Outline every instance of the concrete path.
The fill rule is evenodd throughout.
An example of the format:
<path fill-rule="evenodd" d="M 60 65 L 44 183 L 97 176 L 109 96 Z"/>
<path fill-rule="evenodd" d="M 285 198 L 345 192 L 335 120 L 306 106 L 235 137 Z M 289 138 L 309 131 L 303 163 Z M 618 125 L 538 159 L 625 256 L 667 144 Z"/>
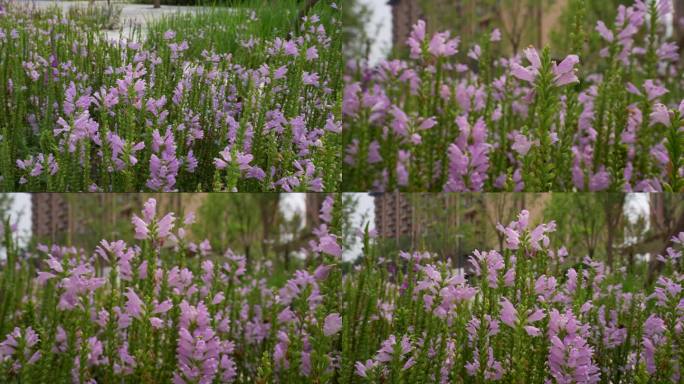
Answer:
<path fill-rule="evenodd" d="M 128 37 L 135 26 L 142 26 L 149 21 L 162 16 L 177 13 L 187 13 L 196 12 L 207 8 L 194 6 L 179 6 L 163 5 L 158 9 L 154 9 L 151 4 L 135 4 L 112 1 L 112 3 L 122 8 L 119 22 L 116 30 L 106 30 L 105 33 L 108 39 L 122 37 Z M 87 7 L 90 1 L 69 1 L 47 0 L 19 0 L 18 2 L 29 6 L 34 5 L 39 8 L 48 8 L 56 5 L 67 11 L 72 7 Z M 106 1 L 99 0 L 95 2 L 100 5 L 106 4 Z"/>

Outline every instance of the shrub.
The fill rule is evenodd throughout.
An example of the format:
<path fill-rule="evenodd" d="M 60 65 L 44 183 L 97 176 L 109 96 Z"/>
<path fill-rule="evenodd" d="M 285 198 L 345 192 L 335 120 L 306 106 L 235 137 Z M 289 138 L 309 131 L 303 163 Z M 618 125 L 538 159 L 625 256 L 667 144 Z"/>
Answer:
<path fill-rule="evenodd" d="M 84 23 L 91 24 L 92 28 L 103 29 L 114 29 L 119 22 L 122 10 L 122 6 L 119 4 L 112 4 L 90 3 L 85 6 L 73 6 L 68 9 L 68 17 L 80 23 Z"/>

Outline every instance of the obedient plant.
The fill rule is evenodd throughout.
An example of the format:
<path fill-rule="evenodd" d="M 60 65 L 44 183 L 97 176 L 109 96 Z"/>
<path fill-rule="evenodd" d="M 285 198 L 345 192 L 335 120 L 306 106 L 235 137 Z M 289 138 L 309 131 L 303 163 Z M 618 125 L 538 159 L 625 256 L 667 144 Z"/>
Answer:
<path fill-rule="evenodd" d="M 594 383 L 681 382 L 684 303 L 682 256 L 684 232 L 671 239 L 672 245 L 665 254 L 657 257 L 663 268 L 654 287 L 624 286 L 625 268 L 610 270 L 601 262 L 550 247 L 555 223 L 532 225 L 528 212 L 523 210 L 516 221 L 498 227 L 506 239 L 502 250 L 476 251 L 469 257 L 467 265 L 458 269 L 439 255 L 422 252 L 402 252 L 399 257 L 378 254 L 367 232 L 364 243 L 364 256 L 356 271 L 345 277 L 344 292 L 348 305 L 343 337 L 342 382 L 360 383 L 392 382 L 457 383 Z"/>
<path fill-rule="evenodd" d="M 344 190 L 471 191 L 684 191 L 682 152 L 684 136 L 683 99 L 684 79 L 677 46 L 666 38 L 665 22 L 672 11 L 668 0 L 636 0 L 632 6 L 620 6 L 615 20 L 598 22 L 594 31 L 583 31 L 581 22 L 576 22 L 568 52 L 552 53 L 550 49 L 529 47 L 512 57 L 496 56 L 503 50 L 500 30 L 481 34 L 477 40 L 465 43 L 445 32 L 428 35 L 425 21 L 417 21 L 407 41 L 409 58 L 384 61 L 372 67 L 352 60 L 348 63 L 343 98 Z M 584 42 L 586 34 L 597 34 L 605 46 L 600 52 L 591 52 Z M 583 7 L 582 0 L 569 6 Z"/>
<path fill-rule="evenodd" d="M 268 281 L 274 267 L 268 260 L 249 261 L 229 250 L 224 253 L 212 250 L 208 242 L 195 243 L 189 240 L 186 226 L 192 223 L 194 216 L 189 214 L 179 223 L 173 213 L 159 214 L 154 198 L 147 201 L 141 213 L 131 216 L 136 242 L 129 244 L 121 240 L 105 240 L 91 253 L 73 247 L 39 246 L 38 255 L 20 257 L 9 228 L 3 235 L 7 258 L 0 267 L 0 382 L 130 382 L 217 383 L 246 382 L 331 382 L 338 379 L 341 350 L 340 336 L 343 325 L 344 308 L 338 296 L 341 275 L 338 268 L 341 248 L 338 243 L 340 210 L 335 197 L 329 196 L 321 209 L 321 224 L 304 250 L 311 268 L 297 270 L 281 287 L 271 286 Z"/>
<path fill-rule="evenodd" d="M 70 247 L 40 245 L 36 254 L 19 252 L 10 229 L 3 232 L 7 257 L 0 272 L 0 382 L 126 382 L 223 383 L 237 382 L 428 383 L 609 383 L 681 382 L 684 351 L 684 300 L 682 256 L 684 232 L 674 237 L 664 255 L 659 255 L 660 274 L 653 285 L 626 284 L 624 267 L 611 270 L 602 263 L 573 253 L 571 248 L 551 249 L 554 222 L 535 225 L 525 210 L 511 224 L 497 226 L 506 239 L 501 250 L 474 251 L 460 270 L 438 255 L 419 251 L 380 254 L 371 232 L 364 233 L 362 258 L 341 273 L 340 195 L 327 197 L 320 211 L 320 223 L 304 250 L 305 266 L 279 282 L 271 279 L 276 267 L 271 259 L 249 260 L 231 251 L 213 250 L 206 240 L 198 244 L 190 240 L 186 227 L 193 222 L 193 214 L 179 221 L 173 213 L 159 213 L 154 200 L 148 200 L 141 213 L 131 216 L 136 241 L 103 240 L 92 253 Z"/>
<path fill-rule="evenodd" d="M 272 10 L 255 1 L 230 9 L 210 9 L 193 14 L 167 16 L 117 39 L 109 39 L 98 27 L 61 14 L 58 9 L 40 11 L 15 2 L 4 3 L 0 18 L 0 70 L 1 189 L 13 191 L 249 191 L 335 191 L 341 179 L 340 98 L 342 76 L 339 8 L 335 3 L 323 2 L 298 21 L 298 2 L 286 0 Z M 275 22 L 272 13 L 280 13 Z"/>

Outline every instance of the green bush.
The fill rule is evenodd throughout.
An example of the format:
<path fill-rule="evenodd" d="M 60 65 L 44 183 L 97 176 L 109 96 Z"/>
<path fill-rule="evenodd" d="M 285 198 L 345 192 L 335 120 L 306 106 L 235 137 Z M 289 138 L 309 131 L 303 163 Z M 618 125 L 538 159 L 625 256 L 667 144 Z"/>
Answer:
<path fill-rule="evenodd" d="M 86 24 L 99 29 L 114 29 L 117 25 L 120 19 L 122 8 L 121 4 L 112 4 L 96 3 L 92 2 L 85 6 L 74 6 L 69 8 L 68 13 L 68 17 L 73 20 L 76 20 L 80 23 Z"/>

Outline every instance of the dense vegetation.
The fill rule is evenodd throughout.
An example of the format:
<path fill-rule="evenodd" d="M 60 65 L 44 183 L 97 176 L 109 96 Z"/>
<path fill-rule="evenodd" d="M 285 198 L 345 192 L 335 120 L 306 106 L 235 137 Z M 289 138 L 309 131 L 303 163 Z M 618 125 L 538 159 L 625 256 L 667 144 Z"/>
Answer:
<path fill-rule="evenodd" d="M 343 190 L 480 191 L 684 191 L 684 128 L 683 73 L 677 45 L 666 37 L 666 16 L 672 12 L 668 1 L 637 1 L 631 6 L 619 6 L 614 20 L 598 21 L 590 31 L 585 28 L 585 1 L 571 1 L 569 14 L 574 16 L 568 44 L 559 57 L 553 56 L 550 49 L 529 47 L 513 57 L 496 56 L 503 34 L 498 28 L 479 35 L 472 41 L 462 41 L 447 31 L 429 35 L 422 19 L 415 24 L 408 40 L 409 58 L 386 60 L 370 68 L 363 62 L 349 60 L 343 104 L 344 175 Z M 601 48 L 595 52 L 587 42 L 601 41 Z"/>
<path fill-rule="evenodd" d="M 263 2 L 255 0 L 230 8 L 210 8 L 191 14 L 170 15 L 127 33 L 116 41 L 108 41 L 95 19 L 63 16 L 58 9 L 38 10 L 13 2 L 4 3 L 0 21 L 0 109 L 0 128 L 3 138 L 0 148 L 1 189 L 13 191 L 206 191 L 335 190 L 340 180 L 340 146 L 341 34 L 339 8 L 334 4 L 321 2 L 304 14 L 296 1 Z"/>
<path fill-rule="evenodd" d="M 351 265 L 341 259 L 343 213 L 340 195 L 327 197 L 320 206 L 320 224 L 293 267 L 298 269 L 283 279 L 273 278 L 284 273 L 269 255 L 249 259 L 230 250 L 216 249 L 196 231 L 189 238 L 187 230 L 194 219 L 190 213 L 183 219 L 159 211 L 152 198 L 131 219 L 135 239 L 128 242 L 111 238 L 103 240 L 92 252 L 70 247 L 40 245 L 35 253 L 19 251 L 9 226 L 5 227 L 3 244 L 8 258 L 0 272 L 0 378 L 4 382 L 130 382 L 221 383 L 225 382 L 450 383 L 600 383 L 679 382 L 683 360 L 684 297 L 681 253 L 684 242 L 684 232 L 668 240 L 672 246 L 656 258 L 661 270 L 654 284 L 647 281 L 644 273 L 626 276 L 622 262 L 612 266 L 575 252 L 571 243 L 553 247 L 556 222 L 539 223 L 523 210 L 513 222 L 496 227 L 504 239 L 502 250 L 472 251 L 465 269 L 454 269 L 448 257 L 423 251 L 380 253 L 373 232 L 361 233 L 364 254 Z"/>

